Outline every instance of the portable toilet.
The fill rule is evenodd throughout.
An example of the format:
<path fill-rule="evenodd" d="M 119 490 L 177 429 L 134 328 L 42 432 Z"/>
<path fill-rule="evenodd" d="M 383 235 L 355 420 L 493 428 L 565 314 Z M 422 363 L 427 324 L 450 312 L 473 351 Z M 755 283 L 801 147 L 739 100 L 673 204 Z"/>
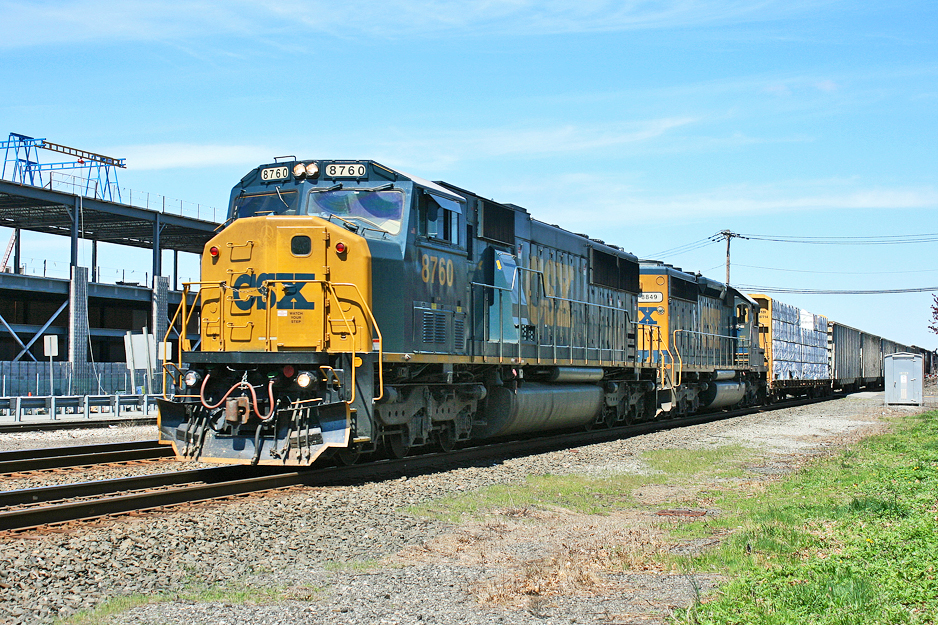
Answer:
<path fill-rule="evenodd" d="M 924 394 L 923 389 L 924 379 L 923 358 L 921 354 L 900 352 L 885 355 L 884 360 L 885 394 L 885 404 L 890 405 L 923 405 Z"/>

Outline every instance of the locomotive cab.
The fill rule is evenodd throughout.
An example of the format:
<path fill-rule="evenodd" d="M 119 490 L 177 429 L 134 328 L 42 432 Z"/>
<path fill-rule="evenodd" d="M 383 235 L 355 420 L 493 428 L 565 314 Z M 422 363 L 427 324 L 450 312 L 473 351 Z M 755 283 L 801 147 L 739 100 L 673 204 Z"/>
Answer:
<path fill-rule="evenodd" d="M 260 166 L 244 177 L 231 193 L 227 225 L 204 247 L 201 281 L 186 285 L 185 303 L 196 292 L 200 305 L 179 310 L 183 328 L 198 323 L 198 342 L 181 339 L 180 360 L 175 367 L 176 397 L 160 401 L 160 438 L 172 443 L 181 457 L 265 464 L 308 464 L 322 454 L 369 448 L 379 434 L 374 423 L 374 402 L 381 397 L 383 337 L 392 336 L 391 344 L 400 344 L 401 327 L 390 321 L 388 334 L 383 335 L 376 318 L 395 319 L 400 315 L 389 309 L 408 242 L 408 227 L 415 220 L 413 208 L 432 189 L 436 205 L 452 210 L 460 197 L 425 181 L 417 181 L 372 162 L 347 163 L 302 161 Z"/>

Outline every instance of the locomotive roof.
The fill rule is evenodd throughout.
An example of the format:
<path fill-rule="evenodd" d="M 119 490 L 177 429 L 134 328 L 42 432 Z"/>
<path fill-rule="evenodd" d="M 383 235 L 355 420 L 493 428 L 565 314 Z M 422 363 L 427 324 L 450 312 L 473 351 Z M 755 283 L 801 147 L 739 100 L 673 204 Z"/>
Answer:
<path fill-rule="evenodd" d="M 438 184 L 420 177 L 411 175 L 394 168 L 387 166 L 372 160 L 364 160 L 360 161 L 342 161 L 340 162 L 370 163 L 379 168 L 392 173 L 403 179 L 409 180 L 431 192 L 442 197 L 456 202 L 465 203 L 467 199 L 457 193 Z M 241 180 L 242 187 L 246 181 L 258 172 L 266 168 L 287 164 L 287 161 L 276 162 L 260 165 L 244 176 Z M 289 163 L 302 163 L 306 164 L 315 162 L 320 163 L 328 163 L 333 162 L 333 159 L 295 159 Z"/>
<path fill-rule="evenodd" d="M 466 198 L 436 183 L 417 176 L 414 176 L 393 168 L 382 165 L 381 166 L 426 188 L 434 193 L 438 194 L 445 198 L 459 202 L 466 203 Z"/>
<path fill-rule="evenodd" d="M 549 223 L 536 218 L 524 207 L 510 202 L 502 202 L 481 196 L 473 192 L 444 181 L 438 181 L 439 184 L 460 193 L 477 198 L 482 201 L 489 202 L 515 212 L 523 214 L 533 223 L 537 223 L 540 227 L 552 229 L 565 235 L 586 239 L 591 247 L 595 248 L 600 245 L 606 252 L 621 257 L 626 257 L 636 261 L 638 260 L 637 256 L 618 245 L 609 243 L 597 238 L 593 238 L 586 234 L 574 232 L 558 225 Z"/>
<path fill-rule="evenodd" d="M 640 273 L 655 275 L 660 274 L 676 277 L 683 280 L 697 284 L 701 293 L 712 296 L 717 296 L 725 292 L 731 292 L 751 305 L 758 306 L 753 298 L 733 287 L 728 287 L 723 283 L 699 274 L 692 274 L 660 261 L 641 259 L 640 264 Z"/>
<path fill-rule="evenodd" d="M 646 259 L 640 259 L 640 269 L 641 273 L 652 274 L 664 274 L 692 282 L 697 282 L 699 277 L 704 277 L 700 274 L 695 274 L 687 272 L 677 267 L 659 261 Z"/>

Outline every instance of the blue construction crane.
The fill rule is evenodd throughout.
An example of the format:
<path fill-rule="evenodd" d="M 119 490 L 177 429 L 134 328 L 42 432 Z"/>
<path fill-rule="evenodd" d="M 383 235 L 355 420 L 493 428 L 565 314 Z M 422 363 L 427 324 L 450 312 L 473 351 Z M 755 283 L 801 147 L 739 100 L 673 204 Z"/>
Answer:
<path fill-rule="evenodd" d="M 52 185 L 51 172 L 60 170 L 79 169 L 85 170 L 85 175 L 81 177 L 84 188 L 82 195 L 99 199 L 121 202 L 120 191 L 118 184 L 116 168 L 126 168 L 125 159 L 118 159 L 49 142 L 45 139 L 39 139 L 11 132 L 8 140 L 0 143 L 5 153 L 2 178 L 22 184 L 43 187 Z M 39 163 L 39 149 L 65 154 L 77 158 L 75 162 Z M 47 183 L 43 179 L 43 172 L 50 172 Z M 8 164 L 11 169 L 11 177 L 7 177 Z"/>

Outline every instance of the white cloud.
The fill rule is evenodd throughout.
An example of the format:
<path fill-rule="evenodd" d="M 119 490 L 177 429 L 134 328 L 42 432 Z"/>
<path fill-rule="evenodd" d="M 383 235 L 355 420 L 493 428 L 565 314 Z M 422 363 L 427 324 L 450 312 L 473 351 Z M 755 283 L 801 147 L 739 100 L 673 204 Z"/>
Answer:
<path fill-rule="evenodd" d="M 547 187 L 537 180 L 514 181 L 492 191 L 498 199 L 529 207 L 534 218 L 570 228 L 576 223 L 586 222 L 615 224 L 626 220 L 630 223 L 660 223 L 662 219 L 703 220 L 718 216 L 749 216 L 811 211 L 879 209 L 884 210 L 938 210 L 938 189 L 931 187 L 888 188 L 878 187 L 863 188 L 858 181 L 792 181 L 785 184 L 762 187 L 743 185 L 670 195 L 653 194 L 643 189 L 640 184 L 623 183 L 620 177 L 571 173 L 559 176 Z M 575 215 L 570 213 L 571 205 L 576 207 Z"/>
<path fill-rule="evenodd" d="M 21 2 L 17 0 L 0 0 L 0 13 L 4 18 L 4 35 L 0 40 L 0 47 L 12 47 L 69 43 L 92 42 L 96 44 L 129 41 L 169 40 L 224 33 L 240 32 L 249 33 L 252 20 L 259 17 L 251 8 L 252 3 L 222 5 L 209 2 L 175 3 L 161 1 L 127 0 L 115 3 L 104 0 L 41 0 L 30 2 Z"/>
<path fill-rule="evenodd" d="M 694 123 L 697 119 L 686 117 L 649 120 L 638 122 L 588 126 L 566 125 L 542 127 L 515 127 L 424 132 L 415 139 L 413 131 L 400 132 L 382 145 L 369 138 L 372 153 L 376 153 L 376 158 L 389 164 L 416 169 L 449 169 L 459 162 L 504 157 L 539 158 L 588 152 L 593 156 L 631 144 L 650 141 L 662 136 L 674 129 Z"/>
<path fill-rule="evenodd" d="M 176 143 L 114 146 L 105 149 L 105 153 L 122 155 L 129 168 L 135 171 L 211 167 L 222 165 L 244 165 L 251 166 L 270 161 L 274 154 L 294 153 L 303 158 L 347 158 L 351 155 L 361 154 L 389 165 L 415 171 L 451 169 L 458 163 L 483 159 L 518 158 L 538 158 L 588 152 L 591 156 L 629 144 L 654 140 L 671 130 L 696 122 L 691 118 L 666 118 L 638 122 L 591 126 L 561 125 L 556 126 L 451 130 L 386 130 L 378 140 L 372 132 L 364 136 L 349 135 L 317 137 L 315 153 L 297 151 L 289 147 L 272 148 L 268 146 Z"/>

